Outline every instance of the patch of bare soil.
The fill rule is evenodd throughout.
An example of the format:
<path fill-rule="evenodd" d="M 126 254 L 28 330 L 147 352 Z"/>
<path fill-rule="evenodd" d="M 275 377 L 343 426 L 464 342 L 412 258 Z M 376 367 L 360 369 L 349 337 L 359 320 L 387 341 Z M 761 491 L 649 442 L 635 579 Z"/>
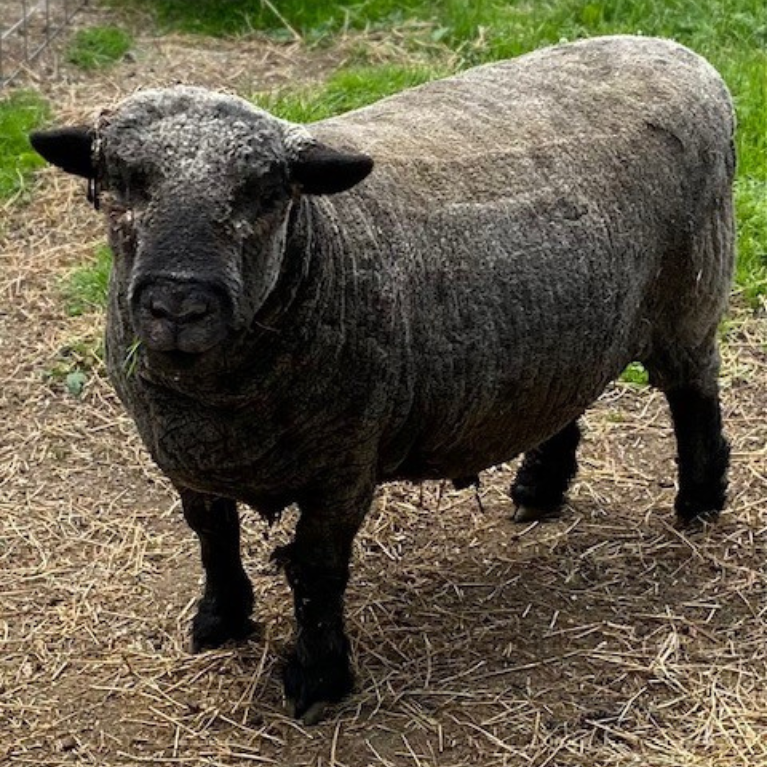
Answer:
<path fill-rule="evenodd" d="M 733 444 L 730 503 L 719 524 L 695 533 L 673 527 L 673 438 L 661 395 L 623 385 L 612 387 L 586 418 L 587 436 L 568 512 L 555 522 L 522 526 L 510 522 L 510 465 L 483 474 L 480 508 L 473 490 L 455 492 L 436 483 L 384 487 L 357 543 L 348 602 L 348 625 L 358 667 L 358 691 L 317 726 L 307 729 L 284 715 L 279 670 L 291 636 L 291 607 L 287 584 L 268 566 L 268 554 L 290 535 L 291 515 L 269 532 L 254 514 L 245 513 L 244 550 L 255 588 L 262 635 L 241 646 L 192 656 L 185 643 L 201 573 L 194 537 L 184 526 L 176 500 L 138 442 L 133 426 L 98 372 L 78 400 L 60 382 L 43 380 L 65 346 L 100 333 L 102 316 L 66 317 L 59 287 L 65 271 L 86 258 L 103 238 L 101 222 L 86 204 L 81 184 L 44 169 L 29 203 L 5 206 L 0 260 L 0 765 L 60 765 L 264 765 L 328 767 L 570 767 L 765 767 L 767 763 L 767 461 L 767 320 L 736 311 L 725 354 L 723 397 L 726 425 Z M 141 37 L 133 60 L 88 78 L 56 62 L 38 83 L 54 98 L 61 120 L 75 120 L 138 86 L 182 80 L 248 91 L 288 79 L 319 77 L 332 63 L 332 54 L 246 41 L 240 43 Z"/>

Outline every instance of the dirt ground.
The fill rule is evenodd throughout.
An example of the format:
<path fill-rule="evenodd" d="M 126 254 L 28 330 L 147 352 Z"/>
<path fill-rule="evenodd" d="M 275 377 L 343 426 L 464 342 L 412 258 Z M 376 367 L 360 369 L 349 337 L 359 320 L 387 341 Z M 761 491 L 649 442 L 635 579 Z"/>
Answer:
<path fill-rule="evenodd" d="M 571 767 L 767 767 L 767 320 L 764 313 L 735 308 L 724 353 L 723 400 L 726 427 L 733 444 L 730 504 L 718 525 L 688 533 L 673 527 L 674 470 L 673 441 L 662 396 L 627 385 L 614 385 L 588 415 L 580 470 L 566 515 L 554 522 L 520 526 L 510 521 L 512 506 L 506 495 L 513 465 L 485 473 L 479 496 L 437 484 L 384 486 L 357 542 L 348 601 L 348 625 L 358 668 L 358 690 L 319 725 L 308 729 L 284 715 L 279 667 L 291 640 L 291 606 L 287 585 L 268 565 L 268 553 L 291 534 L 292 514 L 270 531 L 251 511 L 244 514 L 244 553 L 255 587 L 261 634 L 242 646 L 192 656 L 187 649 L 188 627 L 200 586 L 199 554 L 169 486 L 149 460 L 107 382 L 95 370 L 79 400 L 59 381 L 45 376 L 101 332 L 102 316 L 66 317 L 60 281 L 103 240 L 102 223 L 86 203 L 84 186 L 48 168 L 40 173 L 29 202 L 1 208 L 0 269 L 0 765 L 184 765 L 278 765 L 282 767 Z M 74 121 L 136 87 L 179 80 L 250 92 L 291 80 L 319 78 L 345 53 L 244 41 L 239 44 L 142 36 L 130 60 L 103 74 L 84 76 L 50 57 L 29 78 L 53 99 L 60 121 Z"/>

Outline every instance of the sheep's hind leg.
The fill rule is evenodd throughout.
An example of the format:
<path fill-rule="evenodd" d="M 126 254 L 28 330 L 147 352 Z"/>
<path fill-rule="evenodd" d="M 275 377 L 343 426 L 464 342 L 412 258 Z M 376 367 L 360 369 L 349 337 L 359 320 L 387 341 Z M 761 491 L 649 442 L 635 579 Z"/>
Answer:
<path fill-rule="evenodd" d="M 184 488 L 179 490 L 186 521 L 199 537 L 202 562 L 205 573 L 205 588 L 192 624 L 192 648 L 194 652 L 219 647 L 227 641 L 242 639 L 253 632 L 254 626 L 250 618 L 254 603 L 252 587 L 243 567 L 240 555 L 240 532 L 239 519 L 235 501 L 230 499 L 207 495 Z"/>
<path fill-rule="evenodd" d="M 729 444 L 723 434 L 719 399 L 717 388 L 706 390 L 694 384 L 672 388 L 665 393 L 672 416 L 677 443 L 679 483 L 679 489 L 675 502 L 675 509 L 679 521 L 684 524 L 699 521 L 715 521 L 726 502 L 727 472 L 729 460 Z"/>
<path fill-rule="evenodd" d="M 646 363 L 650 376 L 650 382 L 664 392 L 670 409 L 677 445 L 678 478 L 679 488 L 675 503 L 677 518 L 683 524 L 699 521 L 714 521 L 725 504 L 730 447 L 723 433 L 718 386 L 719 356 L 716 347 L 714 329 L 707 340 L 695 348 L 675 348 L 671 350 L 658 350 Z"/>
<path fill-rule="evenodd" d="M 293 715 L 308 724 L 314 724 L 320 719 L 327 705 L 339 701 L 352 690 L 354 678 L 350 662 L 350 646 L 344 630 L 344 594 L 349 576 L 349 564 L 354 537 L 372 500 L 373 482 L 360 489 L 318 495 L 299 503 L 301 512 L 293 543 L 275 550 L 274 558 L 284 569 L 293 594 L 296 624 L 296 645 L 286 664 L 283 677 L 286 700 Z"/>
<path fill-rule="evenodd" d="M 516 506 L 514 520 L 520 522 L 536 520 L 555 516 L 563 503 L 565 494 L 578 468 L 576 454 L 581 435 L 577 420 L 574 420 L 557 433 L 535 448 L 527 452 L 519 469 L 511 489 L 511 496 Z"/>

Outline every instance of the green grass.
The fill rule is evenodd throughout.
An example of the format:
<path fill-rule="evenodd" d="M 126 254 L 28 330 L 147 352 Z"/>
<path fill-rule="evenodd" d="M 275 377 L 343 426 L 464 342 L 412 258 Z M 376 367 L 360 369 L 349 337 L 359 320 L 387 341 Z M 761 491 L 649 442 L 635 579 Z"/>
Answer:
<path fill-rule="evenodd" d="M 51 367 L 43 373 L 43 380 L 61 387 L 70 395 L 79 398 L 84 392 L 88 381 L 95 371 L 103 369 L 104 359 L 103 341 L 100 333 L 74 340 L 60 350 Z M 88 312 L 102 309 L 106 303 L 109 278 L 112 262 L 112 252 L 105 243 L 96 249 L 90 261 L 72 271 L 65 280 L 62 288 L 66 309 L 70 316 L 78 316 Z"/>
<path fill-rule="evenodd" d="M 112 255 L 108 246 L 102 245 L 97 248 L 90 262 L 79 267 L 69 274 L 63 286 L 63 292 L 67 311 L 70 316 L 77 316 L 104 306 L 106 302 L 109 278 L 112 261 Z"/>
<path fill-rule="evenodd" d="M 161 26 L 182 31 L 216 35 L 237 34 L 257 30 L 274 33 L 293 30 L 308 38 L 349 29 L 393 27 L 412 19 L 430 22 L 453 47 L 464 45 L 474 47 L 482 58 L 493 58 L 523 51 L 567 37 L 624 32 L 635 32 L 676 37 L 687 42 L 706 40 L 718 48 L 750 40 L 754 46 L 767 44 L 767 27 L 762 0 L 713 0 L 705 5 L 696 0 L 544 0 L 535 3 L 504 0 L 339 0 L 335 3 L 316 0 L 231 0 L 224 2 L 216 0 L 127 0 L 128 4 L 153 12 Z"/>
<path fill-rule="evenodd" d="M 738 229 L 738 258 L 736 274 L 736 283 L 750 304 L 756 305 L 760 296 L 767 296 L 767 50 L 747 49 L 728 52 L 720 51 L 709 58 L 719 68 L 733 93 L 738 123 L 736 138 L 738 157 L 738 169 L 735 194 Z"/>
<path fill-rule="evenodd" d="M 74 35 L 67 49 L 66 56 L 68 61 L 85 70 L 91 70 L 101 68 L 119 61 L 130 49 L 133 43 L 131 35 L 118 27 L 110 26 L 85 28 L 79 31 Z"/>
<path fill-rule="evenodd" d="M 111 0 L 114 5 L 129 5 L 152 12 L 162 28 L 217 36 L 247 33 L 252 30 L 261 30 L 276 36 L 292 35 L 296 32 L 306 37 L 315 37 L 333 33 L 348 27 L 359 28 L 372 25 L 377 26 L 394 23 L 408 17 L 420 17 L 428 8 L 428 2 L 407 0 L 358 0 L 335 2 L 327 2 L 308 0 L 225 0 L 195 0 L 191 3 L 187 0 Z"/>
<path fill-rule="evenodd" d="M 325 118 L 363 106 L 409 87 L 413 87 L 448 73 L 447 67 L 422 65 L 408 66 L 393 64 L 383 64 L 378 66 L 354 66 L 337 70 L 320 88 L 298 89 L 254 95 L 253 101 L 258 105 L 285 119 L 297 122 L 309 122 Z"/>
<path fill-rule="evenodd" d="M 50 110 L 46 101 L 34 91 L 26 90 L 19 90 L 0 100 L 0 200 L 9 198 L 23 190 L 33 170 L 43 165 L 45 161 L 29 146 L 28 133 L 38 127 L 48 118 Z"/>
<path fill-rule="evenodd" d="M 749 177 L 739 179 L 736 189 L 736 212 L 738 223 L 738 256 L 735 281 L 742 291 L 749 305 L 756 307 L 759 303 L 759 297 L 767 295 L 767 180 Z"/>

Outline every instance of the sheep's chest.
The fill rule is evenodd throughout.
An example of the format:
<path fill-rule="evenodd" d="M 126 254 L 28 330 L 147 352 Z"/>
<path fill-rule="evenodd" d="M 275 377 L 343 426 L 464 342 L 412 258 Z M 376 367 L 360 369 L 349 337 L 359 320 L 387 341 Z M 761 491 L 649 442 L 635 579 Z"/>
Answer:
<path fill-rule="evenodd" d="M 297 474 L 290 434 L 276 427 L 267 411 L 209 408 L 140 382 L 133 382 L 121 395 L 135 421 L 142 439 L 159 467 L 175 484 L 210 493 L 245 499 L 265 494 L 283 494 L 295 483 Z"/>

